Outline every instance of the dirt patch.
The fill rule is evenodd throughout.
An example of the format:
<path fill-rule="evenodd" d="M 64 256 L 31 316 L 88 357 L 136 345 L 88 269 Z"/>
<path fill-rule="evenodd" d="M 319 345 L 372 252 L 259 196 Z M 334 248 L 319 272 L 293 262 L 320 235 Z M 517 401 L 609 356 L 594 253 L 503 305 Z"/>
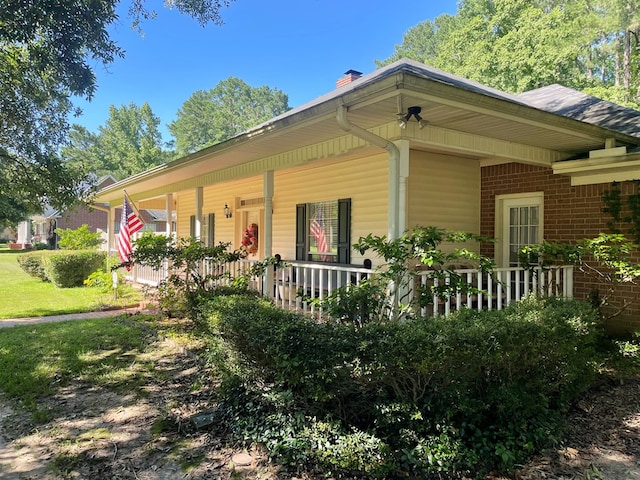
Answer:
<path fill-rule="evenodd" d="M 3 480 L 116 479 L 156 480 L 173 479 L 241 479 L 270 480 L 296 477 L 272 465 L 258 450 L 246 451 L 225 443 L 214 433 L 196 430 L 190 421 L 191 415 L 212 408 L 215 404 L 214 391 L 194 388 L 200 383 L 208 382 L 197 359 L 172 342 L 158 339 L 136 362 L 151 372 L 142 388 L 135 391 L 120 391 L 116 389 L 97 389 L 81 382 L 65 388 L 45 403 L 52 418 L 47 424 L 35 426 L 29 414 L 5 399 L 0 399 L 0 476 Z M 492 479 L 514 478 L 523 480 L 562 479 L 640 480 L 640 381 L 631 381 L 623 384 L 606 382 L 586 396 L 576 407 L 570 417 L 565 438 L 558 447 L 548 450 L 525 465 L 511 477 L 496 476 Z M 298 473 L 299 478 L 315 478 Z"/>
<path fill-rule="evenodd" d="M 178 479 L 279 478 L 258 452 L 244 452 L 226 445 L 207 433 L 196 431 L 189 420 L 191 414 L 210 407 L 208 395 L 192 390 L 202 372 L 197 360 L 172 342 L 159 340 L 135 360 L 153 371 L 149 382 L 134 392 L 99 389 L 80 383 L 65 388 L 45 403 L 53 419 L 46 424 L 36 426 L 31 421 L 31 415 L 5 399 L 0 399 L 0 476 L 3 480 L 104 479 L 128 479 L 147 480 Z M 246 456 L 237 456 L 243 460 L 243 465 L 233 463 L 233 457 L 240 453 L 250 453 L 251 462 L 247 465 Z"/>
<path fill-rule="evenodd" d="M 559 479 L 640 480 L 640 381 L 635 380 L 622 383 L 608 381 L 593 390 L 578 403 L 569 418 L 565 436 L 559 448 L 548 450 L 525 466 L 520 473 L 520 478 L 528 480 Z"/>

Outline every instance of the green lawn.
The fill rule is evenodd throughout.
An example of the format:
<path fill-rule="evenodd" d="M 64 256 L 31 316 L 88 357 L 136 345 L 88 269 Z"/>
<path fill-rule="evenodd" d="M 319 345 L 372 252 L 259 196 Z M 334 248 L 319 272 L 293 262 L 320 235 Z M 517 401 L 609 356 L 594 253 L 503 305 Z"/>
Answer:
<path fill-rule="evenodd" d="M 5 248 L 0 248 L 0 319 L 50 315 L 84 312 L 102 309 L 109 306 L 122 306 L 134 304 L 139 301 L 139 295 L 136 293 L 114 301 L 112 294 L 106 294 L 97 289 L 87 287 L 63 289 L 30 276 L 21 269 L 16 259 L 22 252 L 11 251 Z"/>
<path fill-rule="evenodd" d="M 37 402 L 43 396 L 53 394 L 71 382 L 86 381 L 89 385 L 100 386 L 107 385 L 127 391 L 133 390 L 142 380 L 141 374 L 148 370 L 147 363 L 136 358 L 146 347 L 150 338 L 148 330 L 143 330 L 139 325 L 116 318 L 67 321 L 3 329 L 0 339 L 0 390 L 10 397 L 17 399 L 35 414 L 38 421 L 48 421 L 46 405 Z"/>

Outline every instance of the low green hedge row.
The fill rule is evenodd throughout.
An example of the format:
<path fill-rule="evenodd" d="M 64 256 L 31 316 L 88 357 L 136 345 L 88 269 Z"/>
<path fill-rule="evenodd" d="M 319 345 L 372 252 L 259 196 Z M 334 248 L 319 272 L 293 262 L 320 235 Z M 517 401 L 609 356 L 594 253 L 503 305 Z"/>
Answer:
<path fill-rule="evenodd" d="M 296 465 L 303 461 L 314 463 L 325 471 L 368 475 L 380 478 L 391 475 L 427 477 L 444 473 L 452 477 L 495 468 L 509 469 L 553 440 L 571 403 L 591 385 L 597 370 L 599 330 L 596 313 L 586 303 L 552 298 L 531 298 L 499 311 L 463 311 L 447 317 L 418 318 L 399 323 L 370 323 L 359 329 L 332 323 L 318 323 L 303 316 L 280 310 L 265 300 L 239 295 L 213 297 L 200 307 L 210 329 L 220 333 L 242 365 L 242 375 L 227 380 L 227 400 L 222 402 L 220 412 L 240 437 L 265 444 L 278 459 Z"/>
<path fill-rule="evenodd" d="M 17 260 L 24 271 L 31 275 L 44 281 L 49 281 L 58 287 L 66 288 L 82 286 L 85 279 L 106 263 L 106 252 L 92 250 L 60 251 L 47 251 L 43 250 L 30 252 L 18 256 Z"/>

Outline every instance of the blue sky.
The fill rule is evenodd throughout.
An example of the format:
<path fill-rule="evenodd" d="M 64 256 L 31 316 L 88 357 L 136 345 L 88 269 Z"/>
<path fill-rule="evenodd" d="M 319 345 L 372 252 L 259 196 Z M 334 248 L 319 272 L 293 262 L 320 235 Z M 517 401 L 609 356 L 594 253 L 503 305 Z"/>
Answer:
<path fill-rule="evenodd" d="M 166 125 L 175 119 L 177 111 L 194 91 L 210 89 L 231 76 L 239 78 L 254 87 L 265 85 L 278 88 L 289 96 L 289 106 L 296 107 L 334 89 L 336 80 L 351 68 L 368 74 L 375 69 L 375 61 L 389 57 L 408 29 L 425 20 L 434 18 L 443 13 L 456 14 L 456 0 L 402 0 L 398 4 L 384 0 L 237 0 L 221 11 L 225 23 L 221 26 L 211 24 L 203 27 L 190 17 L 162 7 L 149 0 L 148 6 L 158 5 L 158 18 L 143 23 L 143 36 L 131 30 L 125 7 L 120 12 L 120 20 L 111 30 L 112 36 L 126 52 L 125 58 L 117 60 L 107 67 L 95 65 L 98 81 L 98 89 L 91 103 L 78 102 L 85 114 L 72 120 L 94 132 L 107 120 L 109 106 L 149 103 L 154 113 L 160 117 L 164 142 L 171 140 Z"/>

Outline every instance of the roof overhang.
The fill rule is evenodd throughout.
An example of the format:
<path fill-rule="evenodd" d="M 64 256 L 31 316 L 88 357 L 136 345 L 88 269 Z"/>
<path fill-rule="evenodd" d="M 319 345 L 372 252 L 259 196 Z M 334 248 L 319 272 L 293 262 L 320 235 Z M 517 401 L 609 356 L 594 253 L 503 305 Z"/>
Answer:
<path fill-rule="evenodd" d="M 234 171 L 225 177 L 244 175 L 290 165 L 279 160 L 285 155 L 298 156 L 298 163 L 324 157 L 320 147 L 314 159 L 311 146 L 348 136 L 339 126 L 335 116 L 339 106 L 347 106 L 351 122 L 361 128 L 383 130 L 388 140 L 408 139 L 424 150 L 441 151 L 447 147 L 447 138 L 464 137 L 465 155 L 480 160 L 492 159 L 491 148 L 486 147 L 493 139 L 504 144 L 512 143 L 536 150 L 538 158 L 542 151 L 547 152 L 545 163 L 549 164 L 604 147 L 606 139 L 614 139 L 617 145 L 640 145 L 640 139 L 534 108 L 524 104 L 514 96 L 430 68 L 416 62 L 403 60 L 378 70 L 315 100 L 292 110 L 233 138 L 113 184 L 99 191 L 94 201 L 120 205 L 124 189 L 135 201 L 182 190 L 196 179 L 204 186 L 221 180 L 220 172 Z M 396 128 L 395 121 L 398 111 L 414 105 L 420 105 L 432 135 L 419 138 L 416 130 Z M 342 151 L 339 155 L 350 155 L 354 152 Z"/>
<path fill-rule="evenodd" d="M 558 162 L 553 165 L 554 174 L 567 175 L 571 177 L 571 184 L 575 186 L 582 185 L 627 181 L 640 179 L 640 151 L 635 153 L 623 154 L 601 155 L 597 157 Z"/>

